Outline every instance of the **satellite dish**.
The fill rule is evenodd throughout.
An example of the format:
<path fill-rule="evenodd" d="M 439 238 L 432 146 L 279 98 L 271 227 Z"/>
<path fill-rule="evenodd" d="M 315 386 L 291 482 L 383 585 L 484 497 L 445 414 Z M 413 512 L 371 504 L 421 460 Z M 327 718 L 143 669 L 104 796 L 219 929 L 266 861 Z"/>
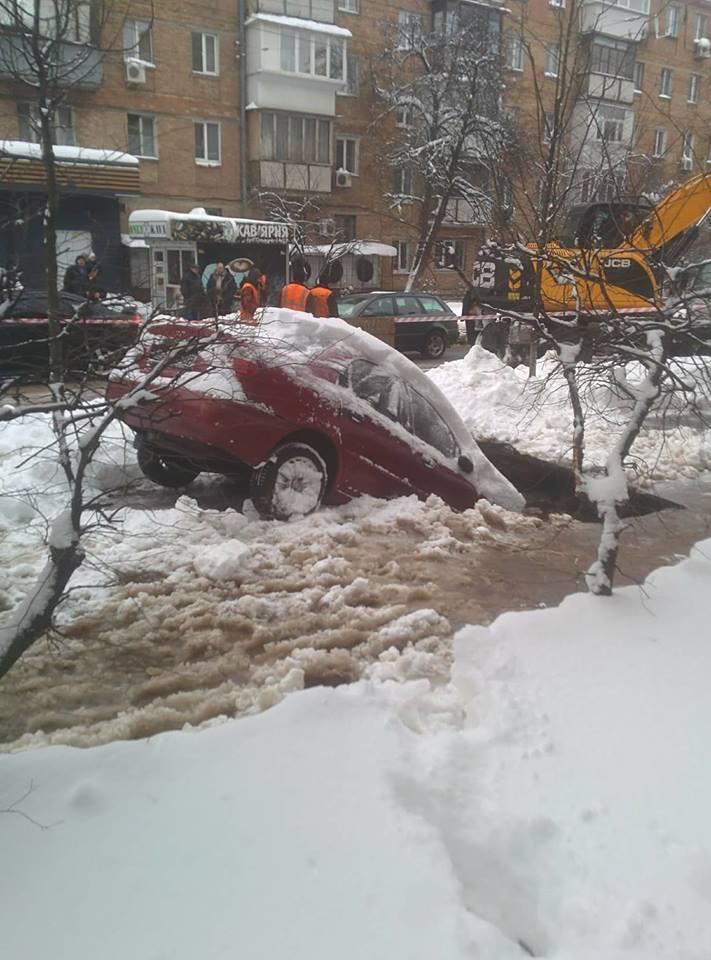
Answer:
<path fill-rule="evenodd" d="M 372 262 L 364 257 L 359 257 L 356 262 L 356 274 L 358 279 L 362 282 L 367 283 L 372 279 L 374 271 Z"/>
<path fill-rule="evenodd" d="M 236 258 L 227 265 L 232 272 L 242 273 L 246 273 L 254 264 L 252 260 L 248 258 Z"/>
<path fill-rule="evenodd" d="M 329 262 L 323 269 L 322 274 L 324 280 L 330 284 L 339 283 L 343 276 L 343 266 L 340 260 Z"/>

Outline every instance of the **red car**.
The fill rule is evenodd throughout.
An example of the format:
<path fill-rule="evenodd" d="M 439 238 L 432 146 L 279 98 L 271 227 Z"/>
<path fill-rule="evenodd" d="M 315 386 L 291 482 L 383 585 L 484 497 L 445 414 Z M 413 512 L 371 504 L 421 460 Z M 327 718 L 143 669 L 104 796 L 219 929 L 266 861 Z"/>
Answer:
<path fill-rule="evenodd" d="M 466 509 L 482 495 L 514 510 L 523 507 L 523 498 L 483 455 L 462 422 L 443 395 L 415 365 L 387 345 L 339 320 L 320 320 L 283 310 L 267 310 L 259 327 L 236 326 L 214 330 L 207 324 L 155 323 L 119 370 L 112 372 L 107 395 L 120 403 L 119 417 L 135 431 L 139 465 L 147 478 L 167 486 L 183 486 L 203 471 L 249 476 L 251 500 L 262 516 L 282 519 L 308 514 L 322 503 L 339 504 L 363 493 L 386 498 L 412 494 L 424 497 L 434 493 L 456 509 Z"/>

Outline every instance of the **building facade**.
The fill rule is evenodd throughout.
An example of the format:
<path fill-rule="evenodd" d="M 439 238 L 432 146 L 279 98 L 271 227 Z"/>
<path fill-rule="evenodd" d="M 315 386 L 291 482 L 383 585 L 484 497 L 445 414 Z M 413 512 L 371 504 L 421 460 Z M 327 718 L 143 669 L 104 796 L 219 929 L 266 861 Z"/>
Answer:
<path fill-rule="evenodd" d="M 70 54 L 81 46 L 93 51 L 81 75 L 70 79 L 55 125 L 61 193 L 62 267 L 88 246 L 108 265 L 111 282 L 148 295 L 149 250 L 139 235 L 129 233 L 129 215 L 137 210 L 204 211 L 209 216 L 272 218 L 277 213 L 310 221 L 308 254 L 315 264 L 333 241 L 350 243 L 343 284 L 361 285 L 354 272 L 360 249 L 377 250 L 369 286 L 403 288 L 417 240 L 414 204 L 391 202 L 406 172 L 383 164 L 384 143 L 409 121 L 406 109 L 383 113 L 372 84 L 393 29 L 407 38 L 408 31 L 450 29 L 468 8 L 486 8 L 497 25 L 490 35 L 501 59 L 502 108 L 544 152 L 564 92 L 568 98 L 568 150 L 577 157 L 571 202 L 653 191 L 706 168 L 711 156 L 711 2 L 671 3 L 655 0 L 512 0 L 505 6 L 495 0 L 402 0 L 396 5 L 379 0 L 194 0 L 116 3 L 97 38 L 82 0 L 65 0 L 78 8 L 73 34 L 62 39 Z M 20 261 L 33 282 L 41 282 L 43 172 L 36 151 L 39 117 L 32 87 L 18 76 L 7 53 L 13 24 L 1 23 L 0 32 L 0 259 Z M 459 199 L 450 204 L 422 284 L 454 297 L 464 285 L 446 263 L 452 255 L 467 274 L 483 239 L 496 227 L 474 219 L 471 207 Z M 189 252 L 178 244 L 169 254 L 169 284 L 174 293 Z M 540 171 L 536 163 L 525 172 L 532 197 Z"/>

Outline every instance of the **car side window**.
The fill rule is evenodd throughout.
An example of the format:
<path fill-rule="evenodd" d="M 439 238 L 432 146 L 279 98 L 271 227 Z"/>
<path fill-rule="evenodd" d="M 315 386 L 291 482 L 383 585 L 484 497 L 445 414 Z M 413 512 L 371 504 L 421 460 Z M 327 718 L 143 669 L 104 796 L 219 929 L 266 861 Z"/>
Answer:
<path fill-rule="evenodd" d="M 418 299 L 422 309 L 422 312 L 426 314 L 446 314 L 450 313 L 449 308 L 435 297 L 431 296 L 419 296 Z"/>
<path fill-rule="evenodd" d="M 349 369 L 349 383 L 356 396 L 370 404 L 373 408 L 390 419 L 401 423 L 411 431 L 410 398 L 404 382 L 382 368 L 366 360 L 354 360 Z"/>
<path fill-rule="evenodd" d="M 452 432 L 431 403 L 416 391 L 410 388 L 412 411 L 412 432 L 421 439 L 448 457 L 452 458 L 458 455 L 458 446 Z"/>
<path fill-rule="evenodd" d="M 395 296 L 396 312 L 398 316 L 410 316 L 419 314 L 421 311 L 418 300 L 413 296 Z"/>
<path fill-rule="evenodd" d="M 379 297 L 367 304 L 363 310 L 360 316 L 393 316 L 393 310 L 392 297 L 388 296 L 384 297 Z"/>

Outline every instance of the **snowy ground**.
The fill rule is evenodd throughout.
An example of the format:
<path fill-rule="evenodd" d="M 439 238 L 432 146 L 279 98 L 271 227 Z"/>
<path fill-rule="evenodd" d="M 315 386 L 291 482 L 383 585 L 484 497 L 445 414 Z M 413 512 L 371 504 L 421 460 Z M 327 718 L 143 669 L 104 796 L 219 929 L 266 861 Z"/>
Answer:
<path fill-rule="evenodd" d="M 480 958 L 510 960 L 533 956 L 572 960 L 704 960 L 711 941 L 711 789 L 708 758 L 711 592 L 711 541 L 705 541 L 683 564 L 656 572 L 641 589 L 628 587 L 607 600 L 576 594 L 554 610 L 503 615 L 490 628 L 472 627 L 458 632 L 451 684 L 426 680 L 428 660 L 439 673 L 437 653 L 384 650 L 366 678 L 352 685 L 301 691 L 259 716 L 215 723 L 206 730 L 176 732 L 83 750 L 55 746 L 0 756 L 0 834 L 5 870 L 0 871 L 0 909 L 4 955 L 15 960 L 123 960 L 128 956 L 159 960 L 283 960 Z"/>

